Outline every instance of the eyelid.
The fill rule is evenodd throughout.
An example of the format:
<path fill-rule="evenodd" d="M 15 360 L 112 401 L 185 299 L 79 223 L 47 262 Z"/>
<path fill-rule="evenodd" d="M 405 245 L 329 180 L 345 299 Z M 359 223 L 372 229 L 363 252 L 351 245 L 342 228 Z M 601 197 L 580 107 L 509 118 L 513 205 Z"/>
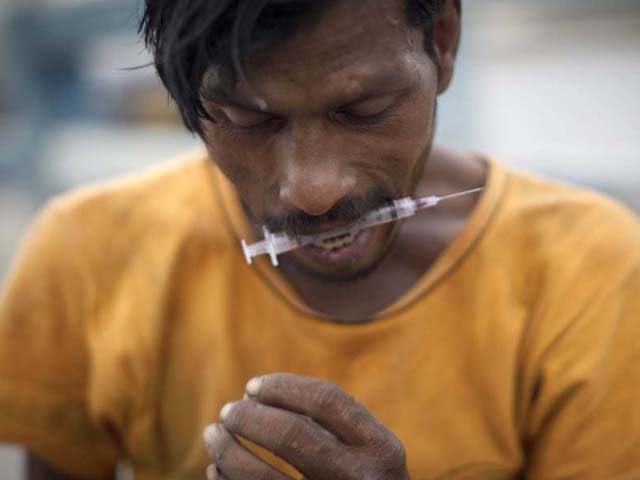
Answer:
<path fill-rule="evenodd" d="M 244 127 L 251 127 L 265 122 L 277 117 L 271 113 L 249 110 L 245 110 L 234 107 L 221 107 L 221 109 L 229 120 L 231 123 Z"/>
<path fill-rule="evenodd" d="M 394 104 L 395 96 L 393 95 L 386 95 L 384 96 L 367 98 L 344 106 L 337 111 L 358 117 L 372 117 L 381 114 L 390 108 Z"/>

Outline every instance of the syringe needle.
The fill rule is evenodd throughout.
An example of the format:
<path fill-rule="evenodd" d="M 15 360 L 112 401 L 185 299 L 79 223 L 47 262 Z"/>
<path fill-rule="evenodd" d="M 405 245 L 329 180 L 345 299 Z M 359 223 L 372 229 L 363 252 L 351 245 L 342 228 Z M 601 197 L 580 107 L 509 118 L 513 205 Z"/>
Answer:
<path fill-rule="evenodd" d="M 485 189 L 484 187 L 480 187 L 480 188 L 473 189 L 462 192 L 460 192 L 439 197 L 439 201 L 441 201 L 468 195 L 475 193 L 481 192 Z"/>

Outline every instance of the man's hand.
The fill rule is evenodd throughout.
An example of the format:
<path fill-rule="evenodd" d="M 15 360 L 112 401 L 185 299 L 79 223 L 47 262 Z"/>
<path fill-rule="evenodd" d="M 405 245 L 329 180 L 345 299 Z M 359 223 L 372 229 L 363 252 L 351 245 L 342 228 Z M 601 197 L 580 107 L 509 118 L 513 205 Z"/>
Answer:
<path fill-rule="evenodd" d="M 203 435 L 209 454 L 214 463 L 208 470 L 210 480 L 218 478 L 228 480 L 292 480 L 288 476 L 267 464 L 243 446 L 234 436 L 240 436 L 262 446 L 287 462 L 310 480 L 408 480 L 404 447 L 395 435 L 383 425 L 359 403 L 334 384 L 321 380 L 289 374 L 279 373 L 251 379 L 246 386 L 247 394 L 243 400 L 225 405 L 221 411 L 221 424 L 208 426 Z"/>

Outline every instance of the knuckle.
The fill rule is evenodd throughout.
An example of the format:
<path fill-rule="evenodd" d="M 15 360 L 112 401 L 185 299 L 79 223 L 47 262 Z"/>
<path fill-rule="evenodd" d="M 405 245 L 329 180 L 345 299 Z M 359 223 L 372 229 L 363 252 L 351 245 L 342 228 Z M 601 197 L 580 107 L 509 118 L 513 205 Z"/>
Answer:
<path fill-rule="evenodd" d="M 400 440 L 394 435 L 390 433 L 383 445 L 384 453 L 378 457 L 381 463 L 381 470 L 385 472 L 395 472 L 404 471 L 406 468 L 406 451 L 404 446 Z"/>
<path fill-rule="evenodd" d="M 365 447 L 367 452 L 365 456 L 368 460 L 366 463 L 367 467 L 373 467 L 366 469 L 366 476 L 364 473 L 360 478 L 374 479 L 383 478 L 406 478 L 406 451 L 403 443 L 389 430 L 383 439 L 369 445 L 369 447 Z"/>
<path fill-rule="evenodd" d="M 303 419 L 295 418 L 290 421 L 283 429 L 277 442 L 277 448 L 276 455 L 299 460 L 304 459 L 305 464 L 312 465 L 317 469 L 322 465 L 326 466 L 326 460 L 329 458 L 333 459 L 333 463 L 340 463 L 339 458 L 339 452 L 334 441 L 333 437 L 323 436 L 319 435 L 312 423 Z"/>
<path fill-rule="evenodd" d="M 390 435 L 388 442 L 388 446 L 389 454 L 394 457 L 404 461 L 406 458 L 406 451 L 404 446 L 402 442 L 394 435 Z"/>
<path fill-rule="evenodd" d="M 210 466 L 209 464 L 206 470 L 206 474 L 207 480 L 217 480 L 219 477 L 217 470 L 217 468 L 215 464 L 211 464 Z"/>
<path fill-rule="evenodd" d="M 326 459 L 332 459 L 333 462 L 338 465 L 345 463 L 342 453 L 336 448 L 336 444 L 334 443 L 332 438 L 323 438 L 321 439 L 314 439 L 314 441 L 308 443 L 303 450 L 309 457 L 317 460 L 322 463 L 326 462 Z"/>
<path fill-rule="evenodd" d="M 338 415 L 343 415 L 345 407 L 342 400 L 343 395 L 340 389 L 335 385 L 318 379 L 316 388 L 313 391 L 313 403 L 316 408 L 326 413 Z"/>
<path fill-rule="evenodd" d="M 231 431 L 236 431 L 241 428 L 249 412 L 251 402 L 252 403 L 256 403 L 249 400 L 242 400 L 235 403 L 230 409 L 225 416 L 223 422 L 224 426 Z"/>
<path fill-rule="evenodd" d="M 303 450 L 306 460 L 305 464 L 309 471 L 309 478 L 325 478 L 335 480 L 361 479 L 363 477 L 357 474 L 355 469 L 352 469 L 359 459 L 347 449 L 340 448 L 334 443 L 330 441 L 324 442 L 313 442 Z"/>
<path fill-rule="evenodd" d="M 389 478 L 387 472 L 381 470 L 378 465 L 377 461 L 372 461 L 366 458 L 362 459 L 351 461 L 347 469 L 348 474 L 345 478 L 364 480 L 382 480 L 386 478 Z"/>
<path fill-rule="evenodd" d="M 299 454 L 304 447 L 306 442 L 303 441 L 305 434 L 306 427 L 303 421 L 297 419 L 293 419 L 287 422 L 283 427 L 276 443 L 278 451 L 273 452 L 277 454 Z"/>
<path fill-rule="evenodd" d="M 367 411 L 362 408 L 352 407 L 345 407 L 340 413 L 341 418 L 342 416 L 344 422 L 349 424 L 359 431 L 368 433 L 370 438 L 366 439 L 368 441 L 372 441 L 375 435 L 375 425 L 371 425 L 371 418 Z"/>
<path fill-rule="evenodd" d="M 282 476 L 274 471 L 265 468 L 258 471 L 252 471 L 250 475 L 245 476 L 241 478 L 244 478 L 254 480 L 282 480 Z"/>
<path fill-rule="evenodd" d="M 341 466 L 343 471 L 341 478 L 358 479 L 367 480 L 371 479 L 371 473 L 376 471 L 376 468 L 372 464 L 371 460 L 358 449 L 349 447 L 347 455 L 343 456 L 343 461 Z"/>
<path fill-rule="evenodd" d="M 284 392 L 294 390 L 299 383 L 298 376 L 290 373 L 272 373 L 261 376 L 262 381 L 260 391 L 260 395 L 270 397 L 274 396 L 277 397 Z"/>
<path fill-rule="evenodd" d="M 218 465 L 222 462 L 228 451 L 232 445 L 229 435 L 222 431 L 222 428 L 218 426 L 215 432 L 210 437 L 208 448 L 209 454 L 213 461 Z"/>

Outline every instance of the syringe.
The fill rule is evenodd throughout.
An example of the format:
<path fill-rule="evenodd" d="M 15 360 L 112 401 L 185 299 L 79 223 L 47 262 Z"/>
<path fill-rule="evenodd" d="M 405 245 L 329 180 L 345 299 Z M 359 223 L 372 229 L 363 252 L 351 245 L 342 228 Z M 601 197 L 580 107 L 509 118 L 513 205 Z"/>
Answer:
<path fill-rule="evenodd" d="M 485 188 L 479 188 L 444 196 L 429 196 L 416 199 L 409 197 L 394 200 L 389 204 L 378 209 L 373 210 L 349 225 L 319 234 L 293 237 L 283 232 L 277 233 L 271 233 L 267 228 L 263 226 L 264 240 L 248 245 L 243 239 L 241 243 L 247 263 L 251 264 L 254 257 L 265 254 L 269 255 L 273 265 L 278 266 L 278 255 L 312 244 L 325 240 L 349 234 L 355 235 L 362 230 L 414 216 L 417 212 L 438 205 L 441 201 L 481 192 Z"/>

